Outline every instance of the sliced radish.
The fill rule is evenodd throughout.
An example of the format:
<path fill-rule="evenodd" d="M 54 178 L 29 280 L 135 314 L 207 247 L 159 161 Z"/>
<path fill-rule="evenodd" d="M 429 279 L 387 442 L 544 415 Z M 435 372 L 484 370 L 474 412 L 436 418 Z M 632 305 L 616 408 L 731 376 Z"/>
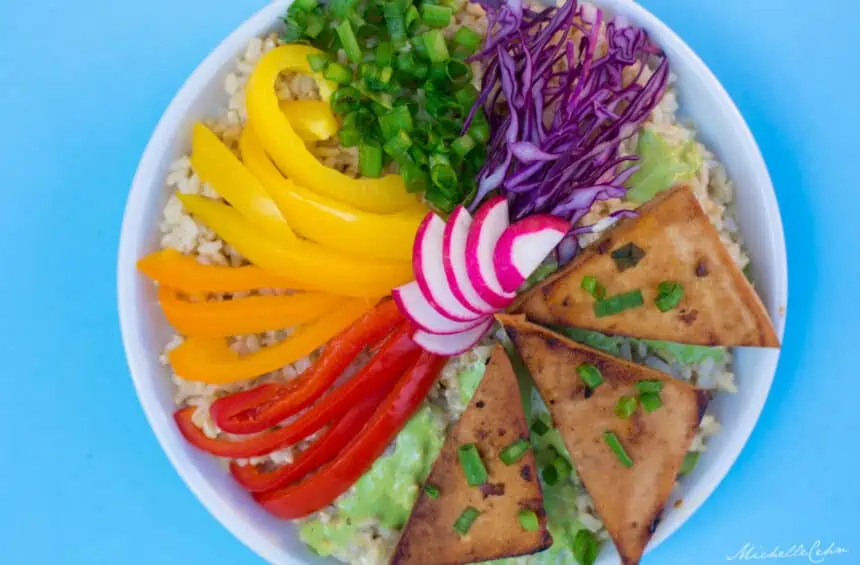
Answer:
<path fill-rule="evenodd" d="M 489 318 L 484 322 L 474 328 L 460 333 L 448 335 L 441 335 L 429 333 L 422 330 L 418 330 L 413 334 L 412 338 L 415 343 L 427 351 L 436 354 L 450 356 L 457 355 L 469 350 L 481 340 L 491 328 L 494 322 L 494 318 Z"/>
<path fill-rule="evenodd" d="M 476 313 L 485 314 L 491 314 L 497 310 L 479 295 L 469 279 L 466 263 L 466 245 L 469 229 L 472 223 L 472 217 L 464 206 L 457 206 L 451 214 L 445 227 L 443 238 L 443 267 L 447 281 L 455 297 L 469 309 Z"/>
<path fill-rule="evenodd" d="M 443 335 L 456 334 L 473 328 L 486 321 L 486 315 L 470 322 L 460 322 L 452 320 L 438 313 L 427 300 L 417 283 L 414 281 L 393 290 L 392 296 L 401 311 L 412 323 L 428 333 Z"/>
<path fill-rule="evenodd" d="M 499 239 L 495 249 L 493 258 L 495 271 L 502 288 L 506 291 L 516 291 L 560 242 L 570 230 L 570 223 L 560 218 L 549 215 L 532 215 L 508 227 Z"/>
<path fill-rule="evenodd" d="M 482 315 L 469 309 L 455 297 L 442 268 L 443 255 L 442 247 L 445 223 L 439 216 L 429 212 L 419 227 L 416 237 L 413 250 L 413 268 L 418 285 L 429 303 L 439 314 L 454 321 L 467 322 L 476 320 Z"/>
<path fill-rule="evenodd" d="M 468 277 L 480 297 L 495 308 L 500 309 L 506 307 L 513 299 L 515 294 L 503 289 L 496 275 L 494 265 L 493 256 L 498 240 L 508 226 L 508 204 L 506 199 L 502 197 L 497 197 L 490 200 L 480 208 L 474 218 L 467 237 L 466 250 L 466 263 Z"/>

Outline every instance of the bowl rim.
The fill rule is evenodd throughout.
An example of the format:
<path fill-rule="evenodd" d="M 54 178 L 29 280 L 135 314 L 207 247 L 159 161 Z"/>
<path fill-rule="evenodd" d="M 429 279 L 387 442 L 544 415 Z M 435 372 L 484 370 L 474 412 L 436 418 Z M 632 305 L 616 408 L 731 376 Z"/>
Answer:
<path fill-rule="evenodd" d="M 144 349 L 135 300 L 140 287 L 135 270 L 137 254 L 153 224 L 134 212 L 143 208 L 153 188 L 162 184 L 155 176 L 157 164 L 202 87 L 228 64 L 250 39 L 270 27 L 293 0 L 275 0 L 249 18 L 225 38 L 188 77 L 163 114 L 146 146 L 132 182 L 122 221 L 117 263 L 117 297 L 122 341 L 136 393 L 150 427 L 177 473 L 206 509 L 228 530 L 252 551 L 270 563 L 282 560 L 282 554 L 272 540 L 250 525 L 237 510 L 229 505 L 185 450 L 172 440 L 174 422 L 171 414 L 163 414 L 150 384 L 154 376 L 145 369 L 146 358 L 154 353 Z M 670 42 L 676 55 L 687 60 L 713 89 L 713 94 L 730 114 L 738 134 L 737 142 L 753 166 L 755 181 L 767 204 L 764 213 L 772 238 L 771 263 L 776 266 L 772 291 L 776 303 L 781 306 L 780 315 L 773 320 L 779 339 L 783 338 L 788 302 L 788 270 L 783 225 L 772 182 L 759 148 L 747 124 L 731 97 L 713 73 L 695 52 L 665 23 L 633 0 L 591 0 L 599 6 L 625 15 L 661 38 L 661 47 Z M 648 545 L 647 552 L 655 549 L 689 519 L 721 483 L 747 443 L 769 395 L 778 362 L 776 354 L 767 370 L 767 380 L 761 402 L 745 415 L 742 427 L 733 433 L 738 438 L 720 459 L 713 459 L 709 474 L 698 481 L 695 498 L 673 513 L 671 523 L 664 523 Z M 605 552 L 599 562 L 606 561 Z"/>

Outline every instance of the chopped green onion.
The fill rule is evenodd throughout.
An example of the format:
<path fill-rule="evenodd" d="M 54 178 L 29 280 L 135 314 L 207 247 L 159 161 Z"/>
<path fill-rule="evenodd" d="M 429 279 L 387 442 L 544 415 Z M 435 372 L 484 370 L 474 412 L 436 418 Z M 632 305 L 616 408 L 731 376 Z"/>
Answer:
<path fill-rule="evenodd" d="M 329 6 L 336 17 L 340 19 L 346 19 L 354 10 L 357 0 L 330 0 Z"/>
<path fill-rule="evenodd" d="M 412 144 L 412 142 L 408 134 L 404 130 L 400 130 L 397 134 L 386 141 L 383 148 L 386 153 L 396 158 L 406 154 Z"/>
<path fill-rule="evenodd" d="M 318 37 L 325 28 L 325 24 L 321 17 L 315 14 L 309 14 L 305 27 L 304 34 L 311 39 Z"/>
<path fill-rule="evenodd" d="M 465 536 L 479 516 L 481 512 L 472 506 L 469 506 L 464 510 L 456 520 L 453 526 L 454 530 L 458 532 L 461 536 Z"/>
<path fill-rule="evenodd" d="M 419 193 L 424 192 L 428 189 L 430 185 L 428 176 L 422 167 L 410 161 L 399 162 L 399 171 L 404 183 L 407 192 L 414 193 Z"/>
<path fill-rule="evenodd" d="M 638 403 L 635 397 L 627 396 L 622 396 L 618 401 L 615 408 L 616 415 L 624 419 L 627 419 L 635 413 Z"/>
<path fill-rule="evenodd" d="M 521 510 L 518 514 L 518 519 L 524 531 L 535 532 L 541 528 L 537 514 L 532 510 Z"/>
<path fill-rule="evenodd" d="M 423 35 L 418 35 L 410 38 L 410 44 L 415 55 L 418 59 L 429 60 L 429 56 Z"/>
<path fill-rule="evenodd" d="M 458 181 L 456 173 L 453 167 L 449 164 L 438 164 L 431 166 L 430 173 L 431 180 L 433 184 L 440 189 L 449 193 L 455 193 L 457 190 L 457 183 Z"/>
<path fill-rule="evenodd" d="M 349 20 L 345 20 L 336 26 L 335 30 L 339 38 L 349 60 L 354 63 L 359 64 L 362 60 L 362 52 Z"/>
<path fill-rule="evenodd" d="M 604 440 L 616 456 L 621 464 L 628 468 L 632 467 L 634 463 L 625 450 L 619 439 L 615 433 L 611 431 L 605 431 L 603 434 Z"/>
<path fill-rule="evenodd" d="M 406 26 L 404 18 L 403 6 L 399 3 L 395 2 L 385 2 L 383 9 L 384 18 L 390 36 L 395 45 L 400 44 L 406 39 Z"/>
<path fill-rule="evenodd" d="M 639 401 L 647 413 L 651 413 L 660 408 L 662 405 L 661 397 L 655 393 L 644 393 L 639 396 Z"/>
<path fill-rule="evenodd" d="M 638 380 L 635 385 L 637 390 L 640 394 L 653 393 L 657 394 L 661 392 L 665 383 L 661 380 L 657 379 L 649 379 L 647 380 Z"/>
<path fill-rule="evenodd" d="M 344 147 L 353 147 L 357 146 L 361 138 L 361 134 L 358 129 L 350 127 L 343 127 L 339 133 L 339 138 L 340 144 Z"/>
<path fill-rule="evenodd" d="M 393 70 L 390 66 L 386 66 L 379 71 L 378 80 L 384 84 L 388 84 L 391 79 L 393 75 Z"/>
<path fill-rule="evenodd" d="M 404 19 L 405 27 L 408 32 L 414 32 L 418 27 L 420 23 L 420 18 L 418 10 L 414 5 L 410 5 L 406 12 Z"/>
<path fill-rule="evenodd" d="M 458 450 L 458 458 L 467 480 L 467 483 L 471 486 L 479 486 L 485 483 L 488 478 L 488 474 L 475 444 L 464 444 Z"/>
<path fill-rule="evenodd" d="M 452 144 L 452 149 L 457 155 L 464 156 L 470 152 L 476 145 L 474 140 L 467 134 L 457 138 Z"/>
<path fill-rule="evenodd" d="M 467 84 L 457 91 L 454 96 L 457 101 L 463 108 L 467 112 L 475 102 L 480 94 L 475 87 L 470 84 Z"/>
<path fill-rule="evenodd" d="M 655 303 L 661 312 L 666 312 L 676 307 L 684 297 L 684 288 L 678 283 L 667 281 L 659 282 L 658 289 L 658 295 L 655 300 Z"/>
<path fill-rule="evenodd" d="M 599 370 L 594 364 L 584 363 L 575 368 L 578 374 L 589 389 L 594 389 L 603 382 L 603 377 Z"/>
<path fill-rule="evenodd" d="M 359 171 L 362 176 L 374 178 L 378 177 L 382 174 L 383 160 L 383 153 L 381 147 L 376 143 L 368 141 L 364 141 L 359 144 Z"/>
<path fill-rule="evenodd" d="M 550 429 L 550 428 L 541 418 L 537 418 L 532 424 L 531 429 L 536 435 L 540 436 L 544 436 Z"/>
<path fill-rule="evenodd" d="M 460 199 L 455 200 L 447 196 L 435 187 L 430 187 L 425 194 L 425 199 L 431 206 L 435 210 L 443 212 L 446 214 L 450 213 L 459 202 Z"/>
<path fill-rule="evenodd" d="M 421 6 L 421 16 L 425 24 L 430 27 L 441 28 L 447 27 L 450 23 L 453 11 L 450 7 L 431 4 L 424 2 Z"/>
<path fill-rule="evenodd" d="M 622 271 L 635 266 L 644 258 L 646 254 L 646 252 L 631 242 L 620 247 L 612 252 L 611 256 L 615 263 L 617 268 Z"/>
<path fill-rule="evenodd" d="M 432 484 L 425 484 L 424 490 L 427 495 L 432 498 L 437 499 L 440 497 L 441 493 L 438 487 Z"/>
<path fill-rule="evenodd" d="M 543 481 L 549 486 L 553 486 L 557 483 L 559 479 L 559 475 L 558 470 L 555 465 L 551 463 L 543 468 L 541 474 Z"/>
<path fill-rule="evenodd" d="M 484 114 L 482 109 L 478 109 L 471 125 L 470 124 L 469 133 L 478 143 L 485 143 L 489 140 L 490 132 L 489 124 Z"/>
<path fill-rule="evenodd" d="M 637 289 L 625 293 L 598 300 L 594 303 L 593 308 L 595 316 L 599 318 L 620 313 L 626 310 L 641 307 L 644 303 L 641 291 Z"/>
<path fill-rule="evenodd" d="M 542 476 L 547 484 L 551 486 L 559 481 L 566 480 L 570 475 L 572 471 L 572 466 L 566 458 L 556 453 L 556 455 L 548 465 L 544 467 Z"/>
<path fill-rule="evenodd" d="M 499 456 L 502 461 L 507 465 L 511 465 L 516 463 L 523 458 L 531 446 L 528 441 L 523 439 L 520 439 L 503 448 Z"/>
<path fill-rule="evenodd" d="M 347 85 L 351 83 L 353 79 L 353 75 L 352 70 L 345 66 L 338 63 L 332 62 L 327 65 L 324 72 L 324 77 L 327 79 L 343 85 Z"/>
<path fill-rule="evenodd" d="M 453 40 L 457 45 L 462 47 L 470 52 L 474 52 L 480 44 L 482 40 L 482 36 L 468 27 L 464 26 L 458 29 L 453 36 Z"/>
<path fill-rule="evenodd" d="M 573 549 L 574 557 L 579 565 L 593 565 L 597 558 L 599 551 L 600 544 L 594 534 L 587 529 L 583 528 L 576 533 L 574 540 Z"/>
<path fill-rule="evenodd" d="M 330 101 L 331 108 L 336 113 L 341 115 L 350 113 L 359 109 L 361 104 L 360 95 L 359 91 L 352 87 L 340 88 L 332 94 Z"/>
<path fill-rule="evenodd" d="M 594 275 L 586 275 L 581 282 L 581 288 L 597 300 L 601 300 L 605 298 L 606 292 L 606 288 L 601 282 L 600 284 Z"/>
<path fill-rule="evenodd" d="M 700 452 L 689 451 L 685 456 L 680 467 L 679 472 L 679 476 L 684 476 L 692 472 L 696 466 L 700 457 Z"/>
<path fill-rule="evenodd" d="M 408 106 L 401 105 L 394 108 L 389 112 L 379 117 L 379 123 L 383 136 L 388 139 L 396 135 L 399 131 L 404 130 L 408 132 L 413 129 L 413 120 Z"/>
<path fill-rule="evenodd" d="M 329 63 L 331 59 L 327 54 L 321 53 L 315 53 L 307 55 L 307 59 L 309 64 L 311 68 L 314 72 L 318 72 L 324 70 Z"/>
<path fill-rule="evenodd" d="M 304 10 L 309 12 L 315 9 L 318 5 L 318 0 L 295 0 L 291 8 L 293 7 L 297 9 Z"/>
<path fill-rule="evenodd" d="M 445 64 L 445 71 L 447 79 L 453 84 L 458 85 L 468 83 L 472 77 L 471 67 L 461 61 L 450 59 Z"/>
<path fill-rule="evenodd" d="M 449 57 L 446 41 L 441 31 L 437 30 L 431 30 L 426 32 L 421 36 L 423 40 L 427 55 L 431 62 L 441 62 L 446 61 Z"/>
<path fill-rule="evenodd" d="M 382 41 L 377 45 L 375 55 L 375 64 L 381 67 L 387 67 L 393 65 L 394 59 L 394 51 L 393 44 L 389 41 Z"/>

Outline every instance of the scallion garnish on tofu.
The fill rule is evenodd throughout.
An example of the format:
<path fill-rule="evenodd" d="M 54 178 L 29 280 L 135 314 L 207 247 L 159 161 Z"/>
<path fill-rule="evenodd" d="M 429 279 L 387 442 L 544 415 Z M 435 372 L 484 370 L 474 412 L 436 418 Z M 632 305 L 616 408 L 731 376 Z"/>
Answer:
<path fill-rule="evenodd" d="M 620 313 L 626 310 L 640 307 L 645 303 L 641 291 L 637 289 L 627 292 L 596 301 L 593 306 L 593 310 L 596 317 L 600 318 Z"/>
<path fill-rule="evenodd" d="M 470 486 L 479 486 L 485 483 L 488 478 L 488 474 L 475 444 L 464 444 L 458 450 L 458 458 L 465 475 L 467 482 Z"/>

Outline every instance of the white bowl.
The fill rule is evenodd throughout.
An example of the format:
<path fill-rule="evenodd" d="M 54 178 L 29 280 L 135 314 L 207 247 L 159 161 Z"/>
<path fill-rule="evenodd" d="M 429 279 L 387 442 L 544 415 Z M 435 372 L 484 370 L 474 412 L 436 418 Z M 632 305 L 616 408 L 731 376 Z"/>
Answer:
<path fill-rule="evenodd" d="M 182 438 L 173 422 L 172 382 L 158 360 L 160 351 L 172 333 L 158 308 L 152 283 L 135 272 L 135 260 L 158 248 L 158 225 L 167 196 L 163 183 L 169 163 L 189 148 L 191 123 L 224 107 L 226 100 L 222 87 L 225 76 L 233 69 L 234 58 L 251 38 L 276 29 L 290 0 L 277 0 L 249 19 L 211 53 L 186 82 L 161 119 L 143 155 L 130 192 L 122 228 L 118 265 L 118 298 L 122 335 L 132 377 L 148 420 L 167 455 L 188 486 L 218 520 L 261 557 L 276 564 L 320 563 L 298 540 L 293 527 L 264 513 L 212 457 L 196 450 Z M 694 121 L 705 143 L 722 159 L 736 185 L 739 223 L 753 261 L 755 283 L 781 336 L 783 332 L 787 297 L 787 265 L 781 219 L 767 169 L 747 125 L 723 87 L 690 48 L 661 21 L 631 0 L 598 0 L 594 3 L 641 25 L 666 52 L 677 75 L 682 113 Z M 766 400 L 780 353 L 774 350 L 737 350 L 734 364 L 741 392 L 736 395 L 718 395 L 711 408 L 724 425 L 693 474 L 685 479 L 681 494 L 685 503 L 678 509 L 669 508 L 649 548 L 653 549 L 684 523 L 712 492 L 731 467 L 749 437 Z M 617 563 L 616 553 L 611 549 L 603 551 L 598 564 Z"/>

